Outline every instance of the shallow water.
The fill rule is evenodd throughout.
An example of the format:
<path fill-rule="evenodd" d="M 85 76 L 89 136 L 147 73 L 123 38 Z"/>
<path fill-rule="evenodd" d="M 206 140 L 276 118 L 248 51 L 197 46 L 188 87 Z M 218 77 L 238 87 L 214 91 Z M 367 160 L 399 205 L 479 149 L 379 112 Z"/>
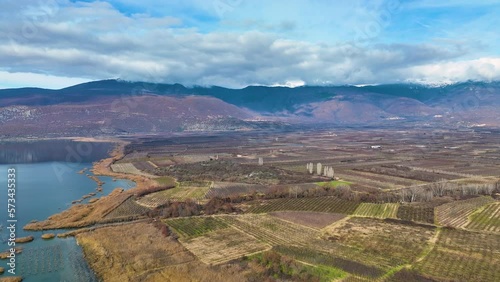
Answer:
<path fill-rule="evenodd" d="M 77 173 L 85 168 L 91 168 L 92 163 L 48 162 L 39 163 L 0 165 L 0 222 L 3 226 L 0 236 L 3 240 L 0 244 L 0 251 L 4 251 L 9 248 L 5 240 L 9 235 L 8 227 L 7 198 L 7 170 L 14 167 L 16 171 L 16 217 L 17 221 L 16 236 L 21 237 L 33 234 L 35 240 L 29 243 L 16 245 L 24 248 L 23 253 L 16 255 L 16 274 L 24 277 L 26 282 L 45 281 L 98 281 L 84 259 L 82 251 L 74 238 L 55 238 L 51 240 L 44 240 L 39 237 L 44 233 L 61 233 L 67 230 L 60 230 L 40 232 L 25 231 L 21 228 L 32 220 L 42 220 L 71 206 L 71 202 L 91 192 L 96 192 L 97 183 L 85 175 L 91 173 L 87 171 L 83 174 Z M 98 177 L 106 183 L 102 186 L 103 191 L 97 193 L 96 198 L 108 194 L 114 189 L 118 187 L 127 189 L 131 188 L 136 184 L 127 180 L 114 180 L 109 177 Z M 0 266 L 4 267 L 6 272 L 1 276 L 8 276 L 7 270 L 10 269 L 6 260 L 0 260 Z"/>

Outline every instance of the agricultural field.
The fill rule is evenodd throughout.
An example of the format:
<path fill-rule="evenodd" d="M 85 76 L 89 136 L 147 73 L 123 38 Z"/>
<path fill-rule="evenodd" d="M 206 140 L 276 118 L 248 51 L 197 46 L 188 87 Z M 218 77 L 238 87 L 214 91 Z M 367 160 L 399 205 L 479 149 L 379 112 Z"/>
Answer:
<path fill-rule="evenodd" d="M 482 196 L 465 200 L 451 202 L 440 206 L 436 207 L 436 223 L 445 226 L 449 226 L 459 228 L 463 228 L 468 224 L 469 218 L 475 211 L 485 205 L 490 203 L 494 201 L 491 197 L 487 196 Z"/>
<path fill-rule="evenodd" d="M 461 177 L 453 174 L 451 175 L 443 171 L 437 171 L 430 169 L 426 170 L 419 168 L 415 167 L 411 167 L 396 165 L 382 165 L 378 166 L 359 168 L 354 169 L 360 171 L 368 172 L 380 175 L 396 177 L 394 178 L 407 183 L 406 187 L 407 186 L 422 184 L 435 181 L 456 179 Z"/>
<path fill-rule="evenodd" d="M 180 241 L 171 240 L 185 247 L 198 265 L 208 268 L 230 269 L 235 273 L 244 268 L 257 276 L 247 276 L 247 281 L 264 281 L 268 278 L 283 281 L 294 280 L 279 274 L 282 266 L 293 265 L 297 271 L 303 266 L 322 271 L 320 281 L 330 281 L 325 277 L 350 281 L 500 281 L 499 273 L 500 205 L 490 197 L 473 197 L 485 189 L 466 189 L 478 184 L 492 184 L 497 194 L 499 177 L 486 177 L 482 175 L 498 175 L 500 151 L 496 134 L 482 133 L 480 128 L 470 132 L 441 129 L 431 132 L 418 129 L 365 130 L 337 128 L 325 131 L 287 131 L 257 135 L 251 132 L 219 133 L 208 136 L 186 136 L 146 137 L 127 147 L 128 158 L 119 164 L 131 164 L 144 172 L 157 174 L 155 180 L 161 185 L 176 184 L 176 188 L 149 194 L 138 200 L 142 206 L 155 207 L 168 201 L 193 199 L 203 204 L 213 197 L 232 198 L 233 202 L 223 202 L 232 209 L 217 211 L 228 213 L 206 216 L 163 219 Z M 334 167 L 335 180 L 306 172 L 306 162 Z M 411 187 L 433 192 L 433 198 L 425 196 L 413 198 L 411 202 L 397 203 L 404 194 L 398 189 Z M 276 258 L 279 253 L 279 263 L 261 263 L 269 256 Z M 255 193 L 268 199 L 253 197 L 232 197 L 236 195 L 250 195 Z M 295 194 L 312 188 L 318 189 L 310 193 Z M 264 160 L 263 165 L 257 165 L 260 157 Z M 358 203 L 342 199 L 359 199 Z M 446 183 L 450 189 L 442 192 Z M 324 186 L 332 188 L 326 194 Z M 389 204 L 373 204 L 383 201 Z"/>
<path fill-rule="evenodd" d="M 269 191 L 269 186 L 256 184 L 252 184 L 229 182 L 214 182 L 210 190 L 206 193 L 206 198 L 219 197 L 228 197 L 234 195 L 240 195 L 251 194 L 254 192 L 263 193 Z"/>
<path fill-rule="evenodd" d="M 403 204 L 399 206 L 397 213 L 397 218 L 408 221 L 420 222 L 434 224 L 435 213 L 435 208 L 433 207 Z"/>
<path fill-rule="evenodd" d="M 165 190 L 148 194 L 144 196 L 137 200 L 138 203 L 144 206 L 154 208 L 159 206 L 170 201 L 183 201 L 189 199 L 196 200 L 200 200 L 205 198 L 205 194 L 209 191 L 209 187 L 177 187 Z"/>
<path fill-rule="evenodd" d="M 329 213 L 313 212 L 293 211 L 284 211 L 280 212 L 272 212 L 268 214 L 283 220 L 302 225 L 317 229 L 320 229 L 325 227 L 346 217 L 347 216 L 343 214 Z"/>
<path fill-rule="evenodd" d="M 335 188 L 339 186 L 344 185 L 349 186 L 353 184 L 353 183 L 347 181 L 333 180 L 334 181 L 325 182 L 321 182 L 317 183 L 318 186 L 323 187 L 328 187 Z"/>
<path fill-rule="evenodd" d="M 156 168 L 159 167 L 151 161 L 140 161 L 138 162 L 133 162 L 133 166 L 137 168 L 138 170 L 143 171 L 152 171 Z"/>
<path fill-rule="evenodd" d="M 206 197 L 207 198 L 219 197 L 223 198 L 228 197 L 239 195 L 249 195 L 255 193 L 259 193 L 264 194 L 271 193 L 279 191 L 284 191 L 288 193 L 299 193 L 311 189 L 319 187 L 314 183 L 307 183 L 288 185 L 268 185 L 252 184 L 229 182 L 213 182 L 211 189 L 207 192 Z"/>
<path fill-rule="evenodd" d="M 476 230 L 480 230 L 492 232 L 500 232 L 500 202 L 494 202 L 483 207 L 473 213 L 469 218 L 469 222 L 465 228 L 470 229 Z"/>
<path fill-rule="evenodd" d="M 112 171 L 118 173 L 124 173 L 128 174 L 141 175 L 151 177 L 155 177 L 155 176 L 142 171 L 135 167 L 134 164 L 130 163 L 114 163 L 116 164 L 112 164 L 111 167 Z"/>
<path fill-rule="evenodd" d="M 348 273 L 356 275 L 356 277 L 361 277 L 369 279 L 373 279 L 382 276 L 385 272 L 384 270 L 372 265 L 368 265 L 342 257 L 337 254 L 324 252 L 318 250 L 314 248 L 299 246 L 280 245 L 272 248 L 279 253 L 310 264 L 330 267 L 344 271 Z"/>
<path fill-rule="evenodd" d="M 371 259 L 373 264 L 388 270 L 397 266 L 414 263 L 430 243 L 431 238 L 436 234 L 436 228 L 429 226 L 414 224 L 404 224 L 398 220 L 390 219 L 385 220 L 355 217 L 332 227 L 327 227 L 323 238 L 329 241 L 349 246 L 358 250 L 362 250 L 361 255 Z M 346 255 L 351 256 L 351 254 Z"/>
<path fill-rule="evenodd" d="M 173 186 L 177 184 L 174 178 L 166 176 L 162 177 L 158 177 L 154 179 L 159 185 L 166 186 Z"/>
<path fill-rule="evenodd" d="M 353 214 L 354 216 L 367 217 L 382 218 L 380 219 L 389 218 L 396 218 L 398 210 L 399 204 L 390 203 L 382 204 L 365 203 L 361 203 L 358 207 Z"/>
<path fill-rule="evenodd" d="M 344 173 L 348 173 L 350 175 L 358 177 L 364 178 L 382 183 L 389 185 L 392 189 L 421 184 L 425 183 L 425 182 L 408 179 L 396 176 L 391 175 L 387 175 L 370 171 L 372 170 L 357 168 L 348 171 L 344 171 Z"/>
<path fill-rule="evenodd" d="M 114 209 L 107 214 L 104 218 L 108 219 L 111 218 L 123 217 L 137 215 L 142 215 L 149 211 L 150 209 L 141 205 L 137 204 L 134 197 L 132 197 L 134 196 L 130 197 Z"/>
<path fill-rule="evenodd" d="M 360 203 L 340 199 L 335 197 L 322 197 L 318 198 L 289 198 L 268 200 L 261 203 L 256 204 L 248 209 L 246 213 L 266 213 L 276 211 L 304 211 L 323 212 L 332 213 L 351 214 L 355 211 L 359 204 Z"/>
<path fill-rule="evenodd" d="M 253 237 L 245 233 L 233 228 L 227 228 L 223 229 L 219 229 L 191 239 L 181 239 L 180 241 L 186 249 L 187 249 L 197 257 L 205 264 L 219 264 L 270 249 L 270 246 L 257 240 Z"/>
<path fill-rule="evenodd" d="M 443 228 L 435 247 L 423 260 L 416 265 L 415 269 L 425 275 L 430 276 L 438 280 L 451 281 L 500 281 L 500 268 L 497 267 L 500 263 L 500 235 L 489 234 Z"/>
<path fill-rule="evenodd" d="M 200 236 L 213 231 L 228 228 L 229 225 L 216 217 L 192 217 L 184 218 L 180 218 L 168 219 L 164 221 L 168 226 L 174 229 L 176 233 L 180 235 L 182 238 L 189 239 Z"/>
<path fill-rule="evenodd" d="M 218 217 L 228 224 L 250 235 L 267 244 L 273 245 L 273 246 L 285 244 L 305 244 L 313 238 L 319 237 L 319 232 L 311 228 L 292 223 L 267 215 L 243 214 L 245 215 L 227 215 Z"/>

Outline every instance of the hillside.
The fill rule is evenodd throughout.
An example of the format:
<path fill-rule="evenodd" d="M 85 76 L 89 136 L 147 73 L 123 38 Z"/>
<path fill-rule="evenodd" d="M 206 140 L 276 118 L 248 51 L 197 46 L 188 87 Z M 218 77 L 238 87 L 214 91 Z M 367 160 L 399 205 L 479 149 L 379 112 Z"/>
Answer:
<path fill-rule="evenodd" d="M 81 84 L 58 90 L 28 88 L 0 90 L 0 132 L 7 137 L 34 135 L 40 136 L 77 135 L 92 136 L 96 135 L 190 131 L 245 130 L 274 127 L 276 122 L 297 124 L 364 125 L 393 125 L 415 123 L 419 125 L 474 126 L 500 126 L 498 111 L 500 104 L 500 83 L 467 82 L 458 84 L 434 87 L 411 84 L 387 85 L 357 87 L 353 86 L 305 86 L 296 88 L 252 86 L 241 89 L 231 89 L 219 87 L 188 87 L 178 84 L 157 84 L 116 80 L 104 80 Z"/>

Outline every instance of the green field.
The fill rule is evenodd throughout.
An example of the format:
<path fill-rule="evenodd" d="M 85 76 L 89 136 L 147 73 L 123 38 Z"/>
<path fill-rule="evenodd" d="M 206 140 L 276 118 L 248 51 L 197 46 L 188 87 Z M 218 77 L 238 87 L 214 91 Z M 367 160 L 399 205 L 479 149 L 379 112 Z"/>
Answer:
<path fill-rule="evenodd" d="M 299 278 L 299 281 L 304 281 L 307 274 L 318 279 L 314 281 L 328 282 L 337 280 L 345 277 L 349 274 L 339 269 L 331 266 L 316 264 L 311 266 L 308 262 L 295 260 L 296 258 L 292 256 L 289 256 L 283 253 L 277 252 L 281 256 L 271 261 L 267 260 L 266 256 L 269 252 L 252 255 L 247 259 L 256 261 L 260 264 L 276 274 L 278 273 L 282 276 L 293 277 Z M 275 252 L 274 255 L 278 249 L 274 249 L 270 252 Z M 292 262 L 289 258 L 295 259 Z M 287 281 L 289 280 L 285 279 L 283 280 Z M 291 280 L 295 282 L 295 279 Z"/>
<path fill-rule="evenodd" d="M 336 180 L 332 181 L 326 182 L 321 182 L 315 183 L 319 186 L 324 187 L 330 187 L 334 188 L 339 186 L 342 185 L 346 185 L 348 186 L 354 184 L 351 182 L 345 181 L 341 181 Z"/>
<path fill-rule="evenodd" d="M 176 182 L 174 178 L 167 176 L 163 176 L 161 177 L 160 177 L 153 179 L 161 185 L 164 186 L 172 186 L 176 185 Z"/>
<path fill-rule="evenodd" d="M 188 217 L 184 218 L 179 218 L 169 219 L 165 220 L 165 223 L 172 228 L 183 238 L 192 238 L 200 236 L 213 231 L 223 229 L 229 227 L 225 222 L 214 217 Z"/>
<path fill-rule="evenodd" d="M 491 197 L 487 196 L 482 196 L 465 200 L 451 202 L 440 206 L 436 207 L 435 211 L 436 217 L 436 223 L 445 226 L 449 226 L 459 228 L 464 227 L 468 224 L 469 216 L 473 214 L 477 210 L 486 205 L 494 201 Z"/>
<path fill-rule="evenodd" d="M 390 203 L 384 204 L 361 203 L 355 211 L 353 215 L 358 216 L 364 217 L 385 218 L 396 218 L 397 213 L 399 204 Z"/>
<path fill-rule="evenodd" d="M 324 252 L 312 248 L 304 247 L 291 246 L 279 245 L 272 249 L 282 254 L 293 258 L 297 260 L 316 265 L 330 267 L 337 269 L 364 277 L 375 278 L 384 274 L 383 270 L 377 267 L 364 264 Z"/>
<path fill-rule="evenodd" d="M 495 232 L 500 232 L 500 202 L 496 202 L 487 205 L 473 213 L 469 218 L 469 224 L 465 227 L 468 229 L 481 230 Z"/>
<path fill-rule="evenodd" d="M 355 211 L 359 204 L 360 203 L 340 199 L 335 197 L 322 197 L 318 198 L 291 198 L 268 200 L 260 204 L 253 206 L 246 211 L 249 213 L 266 213 L 276 211 L 306 211 L 323 212 L 347 214 L 351 214 Z"/>

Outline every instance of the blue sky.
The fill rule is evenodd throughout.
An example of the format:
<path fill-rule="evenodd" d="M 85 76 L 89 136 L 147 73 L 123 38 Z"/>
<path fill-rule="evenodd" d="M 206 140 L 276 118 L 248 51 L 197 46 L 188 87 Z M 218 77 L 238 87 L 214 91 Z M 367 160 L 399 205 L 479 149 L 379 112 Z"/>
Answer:
<path fill-rule="evenodd" d="M 473 1 L 457 0 L 427 1 L 377 0 L 371 1 L 351 0 L 347 1 L 299 0 L 280 1 L 242 0 L 170 0 L 160 1 L 146 0 L 80 1 L 58 0 L 6 0 L 0 12 L 0 33 L 4 39 L 0 44 L 0 88 L 30 86 L 59 88 L 86 81 L 111 78 L 192 85 L 218 85 L 235 88 L 250 85 L 289 85 L 372 84 L 410 82 L 433 84 L 450 83 L 467 80 L 500 80 L 500 33 L 496 32 L 500 24 L 500 1 Z"/>

